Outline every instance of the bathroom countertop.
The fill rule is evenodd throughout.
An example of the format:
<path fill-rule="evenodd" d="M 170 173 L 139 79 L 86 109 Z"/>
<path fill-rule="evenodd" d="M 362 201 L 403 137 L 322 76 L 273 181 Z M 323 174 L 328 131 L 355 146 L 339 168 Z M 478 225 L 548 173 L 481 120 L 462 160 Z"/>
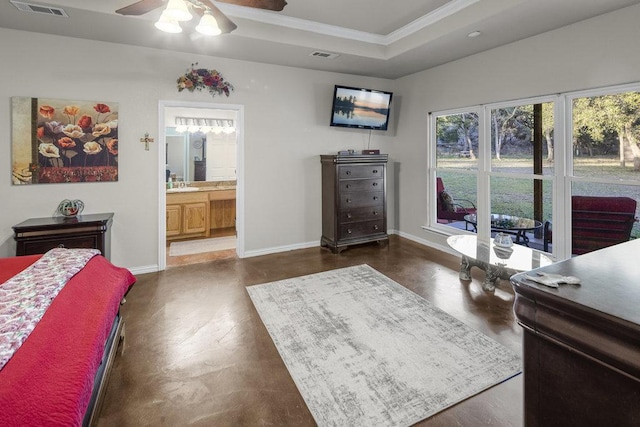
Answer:
<path fill-rule="evenodd" d="M 201 192 L 212 191 L 216 191 L 235 190 L 237 186 L 233 185 L 220 185 L 216 186 L 208 186 L 198 187 L 190 186 L 182 188 L 177 188 L 167 189 L 166 192 L 170 194 L 177 193 Z"/>

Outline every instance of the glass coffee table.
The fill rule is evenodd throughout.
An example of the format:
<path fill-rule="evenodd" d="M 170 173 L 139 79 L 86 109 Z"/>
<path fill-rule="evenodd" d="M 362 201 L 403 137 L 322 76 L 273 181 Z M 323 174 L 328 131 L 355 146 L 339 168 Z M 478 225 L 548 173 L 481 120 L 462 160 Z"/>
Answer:
<path fill-rule="evenodd" d="M 447 238 L 448 245 L 462 256 L 459 277 L 463 280 L 471 280 L 470 269 L 475 266 L 487 272 L 482 286 L 485 291 L 494 291 L 498 279 L 508 280 L 513 275 L 517 273 L 531 270 L 540 267 L 552 264 L 553 260 L 542 253 L 521 245 L 513 245 L 508 248 L 495 245 L 493 238 L 487 242 L 479 241 L 475 235 L 454 235 Z"/>
<path fill-rule="evenodd" d="M 504 232 L 515 235 L 515 243 L 528 246 L 529 242 L 526 232 L 535 230 L 542 227 L 542 222 L 532 219 L 526 218 L 503 214 L 491 214 L 490 222 L 492 231 L 497 231 Z M 467 224 L 471 224 L 475 231 L 477 228 L 477 214 L 470 214 L 463 217 L 466 223 Z"/>

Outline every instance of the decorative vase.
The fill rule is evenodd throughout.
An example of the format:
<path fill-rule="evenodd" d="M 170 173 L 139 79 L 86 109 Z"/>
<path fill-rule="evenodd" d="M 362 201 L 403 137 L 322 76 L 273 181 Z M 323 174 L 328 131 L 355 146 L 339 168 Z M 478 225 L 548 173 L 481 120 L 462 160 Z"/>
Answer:
<path fill-rule="evenodd" d="M 75 200 L 71 200 L 65 199 L 58 205 L 57 212 L 66 217 L 74 217 L 80 214 L 84 208 L 84 204 L 81 200 L 77 199 Z"/>
<path fill-rule="evenodd" d="M 494 244 L 499 247 L 505 248 L 509 248 L 513 245 L 513 241 L 510 235 L 503 233 L 497 233 L 494 239 Z"/>

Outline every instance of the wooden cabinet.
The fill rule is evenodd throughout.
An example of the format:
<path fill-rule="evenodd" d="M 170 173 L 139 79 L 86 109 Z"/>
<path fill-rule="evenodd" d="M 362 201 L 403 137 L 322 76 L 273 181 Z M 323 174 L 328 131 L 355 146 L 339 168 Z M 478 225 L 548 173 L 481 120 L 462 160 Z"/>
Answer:
<path fill-rule="evenodd" d="M 386 166 L 389 156 L 384 155 L 351 155 L 345 156 L 321 155 L 322 171 L 322 232 L 321 245 L 330 248 L 335 254 L 351 245 L 374 241 L 383 242 L 388 241 L 386 218 Z"/>
<path fill-rule="evenodd" d="M 14 231 L 14 239 L 16 243 L 16 256 L 42 254 L 55 247 L 99 249 L 105 258 L 110 259 L 110 230 L 114 213 L 80 215 L 74 218 L 60 217 L 36 218 L 29 219 L 12 227 Z"/>
<path fill-rule="evenodd" d="M 235 227 L 236 221 L 236 189 L 228 189 L 226 190 L 209 191 L 210 198 L 211 222 L 211 229 L 230 228 Z"/>
<path fill-rule="evenodd" d="M 210 221 L 209 200 L 208 192 L 193 191 L 195 192 L 173 193 L 168 193 L 166 205 L 166 231 L 167 239 L 173 239 L 189 237 L 209 237 L 210 233 L 209 225 Z"/>
<path fill-rule="evenodd" d="M 194 203 L 183 204 L 183 214 L 184 218 L 183 223 L 183 234 L 189 234 L 206 232 L 208 229 L 208 204 L 205 202 L 194 202 Z"/>
<path fill-rule="evenodd" d="M 178 205 L 166 205 L 166 233 L 167 237 L 179 235 L 181 233 L 182 211 L 182 206 Z"/>
<path fill-rule="evenodd" d="M 196 237 L 210 237 L 212 229 L 227 228 L 235 227 L 236 209 L 236 187 L 226 186 L 222 188 L 212 186 L 211 188 L 201 188 L 197 191 L 187 192 L 168 192 L 166 202 L 166 235 L 168 240 Z"/>
<path fill-rule="evenodd" d="M 640 426 L 640 312 L 637 305 L 640 298 L 638 255 L 640 248 L 640 238 L 631 241 L 582 255 L 526 273 L 515 274 L 511 279 L 515 292 L 514 312 L 520 325 L 524 328 L 523 343 L 524 375 L 524 422 L 526 426 Z M 581 285 L 560 284 L 558 288 L 549 288 L 528 280 L 526 275 L 541 272 L 581 278 Z"/>

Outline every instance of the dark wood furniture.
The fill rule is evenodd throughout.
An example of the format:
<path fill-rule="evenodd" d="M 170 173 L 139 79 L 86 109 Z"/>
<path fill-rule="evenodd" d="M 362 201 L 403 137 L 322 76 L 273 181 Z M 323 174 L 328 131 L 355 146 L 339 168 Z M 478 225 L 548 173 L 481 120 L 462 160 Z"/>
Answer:
<path fill-rule="evenodd" d="M 202 159 L 204 160 L 194 160 L 194 181 L 206 181 L 206 159 Z"/>
<path fill-rule="evenodd" d="M 638 255 L 640 251 L 640 240 L 634 240 L 583 255 L 532 271 L 538 271 L 579 277 L 582 285 L 562 285 L 556 290 L 527 280 L 522 273 L 512 276 L 511 281 L 516 294 L 514 309 L 519 324 L 523 327 L 525 424 L 529 427 L 544 426 L 598 426 L 603 425 L 640 426 L 640 311 L 637 306 L 640 298 Z"/>
<path fill-rule="evenodd" d="M 73 218 L 61 217 L 32 218 L 13 226 L 17 256 L 25 255 L 42 254 L 56 247 L 99 249 L 105 258 L 110 259 L 110 230 L 114 213 L 102 213 L 82 215 Z"/>
<path fill-rule="evenodd" d="M 335 254 L 351 245 L 377 241 L 381 243 L 388 242 L 386 212 L 386 165 L 389 159 L 385 153 L 377 155 L 321 155 L 322 173 L 322 231 L 321 246 L 330 248 Z"/>

